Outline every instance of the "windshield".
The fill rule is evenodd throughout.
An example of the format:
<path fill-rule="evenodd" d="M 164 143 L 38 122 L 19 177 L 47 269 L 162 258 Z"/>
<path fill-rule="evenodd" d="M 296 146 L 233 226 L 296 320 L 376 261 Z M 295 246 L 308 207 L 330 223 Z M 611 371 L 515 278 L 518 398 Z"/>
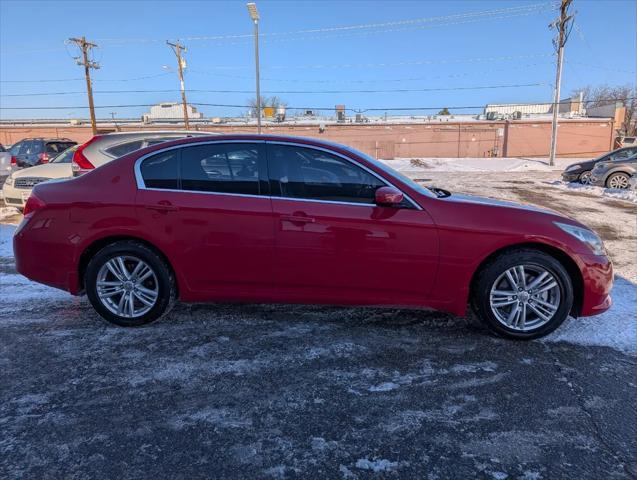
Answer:
<path fill-rule="evenodd" d="M 54 158 L 50 163 L 71 163 L 73 156 L 74 152 L 79 147 L 76 145 L 65 150 Z"/>
<path fill-rule="evenodd" d="M 385 163 L 374 158 L 364 153 L 347 146 L 346 149 L 364 158 L 369 162 L 383 171 L 399 179 L 421 194 L 434 198 L 438 198 L 439 196 L 435 194 L 432 190 L 416 182 L 402 173 L 392 168 Z"/>

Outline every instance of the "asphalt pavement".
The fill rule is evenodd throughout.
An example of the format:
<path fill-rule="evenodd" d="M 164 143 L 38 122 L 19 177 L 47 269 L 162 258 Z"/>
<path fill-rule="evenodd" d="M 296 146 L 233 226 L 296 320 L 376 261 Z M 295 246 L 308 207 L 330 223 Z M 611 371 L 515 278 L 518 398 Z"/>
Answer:
<path fill-rule="evenodd" d="M 0 307 L 0 479 L 54 479 L 345 478 L 385 478 L 604 479 L 637 478 L 637 359 L 609 348 L 537 341 L 520 343 L 493 338 L 477 322 L 432 312 L 308 306 L 218 305 L 179 305 L 168 318 L 145 328 L 127 329 L 108 326 L 95 315 L 87 302 L 41 288 L 23 290 L 9 281 L 2 288 L 16 288 L 16 295 L 4 293 Z M 6 280 L 17 278 L 7 262 L 0 269 Z"/>

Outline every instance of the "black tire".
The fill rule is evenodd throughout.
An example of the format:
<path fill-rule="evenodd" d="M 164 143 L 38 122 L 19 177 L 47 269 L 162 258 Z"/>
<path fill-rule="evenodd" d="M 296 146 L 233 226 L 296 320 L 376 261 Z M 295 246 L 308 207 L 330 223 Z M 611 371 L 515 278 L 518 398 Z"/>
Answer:
<path fill-rule="evenodd" d="M 548 254 L 541 251 L 529 248 L 521 248 L 504 252 L 485 264 L 478 273 L 473 284 L 471 296 L 471 305 L 478 318 L 496 335 L 516 340 L 529 340 L 545 336 L 560 326 L 568 316 L 572 308 L 574 298 L 572 281 L 567 271 L 560 261 Z M 559 288 L 560 300 L 559 307 L 549 321 L 533 329 L 522 331 L 507 326 L 498 319 L 491 308 L 490 296 L 492 288 L 500 276 L 509 269 L 519 265 L 526 265 L 543 269 L 553 276 Z"/>
<path fill-rule="evenodd" d="M 109 322 L 120 326 L 131 327 L 139 327 L 155 321 L 166 315 L 172 308 L 176 300 L 176 284 L 174 276 L 170 267 L 158 253 L 141 242 L 126 240 L 112 243 L 103 248 L 92 257 L 87 266 L 84 279 L 86 293 L 92 305 L 99 315 Z M 155 276 L 158 295 L 154 305 L 142 315 L 133 318 L 119 315 L 109 310 L 99 297 L 97 290 L 97 279 L 99 271 L 109 260 L 122 255 L 134 257 L 142 261 L 151 268 Z"/>
<path fill-rule="evenodd" d="M 608 188 L 629 189 L 630 187 L 630 177 L 631 176 L 626 173 L 622 172 L 612 173 L 607 179 L 606 182 L 606 187 Z M 612 187 L 611 185 L 612 179 L 622 178 L 625 179 L 624 186 L 622 187 Z"/>

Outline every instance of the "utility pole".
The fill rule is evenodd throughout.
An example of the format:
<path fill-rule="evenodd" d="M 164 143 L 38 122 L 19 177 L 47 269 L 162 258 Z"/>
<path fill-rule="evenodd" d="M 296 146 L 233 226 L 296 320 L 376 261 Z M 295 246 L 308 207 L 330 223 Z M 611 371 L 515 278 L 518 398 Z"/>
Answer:
<path fill-rule="evenodd" d="M 559 31 L 557 37 L 552 41 L 557 51 L 557 57 L 556 76 L 554 92 L 551 138 L 549 165 L 555 165 L 555 161 L 557 146 L 558 112 L 559 114 L 562 68 L 563 62 L 564 48 L 569 36 L 570 30 L 567 31 L 568 26 L 573 22 L 574 15 L 569 15 L 568 10 L 573 0 L 561 0 L 560 11 L 560 17 L 549 25 L 550 28 L 555 28 Z"/>
<path fill-rule="evenodd" d="M 90 69 L 99 69 L 100 65 L 96 62 L 92 61 L 88 59 L 88 54 L 91 49 L 97 47 L 97 44 L 87 41 L 84 36 L 80 38 L 70 38 L 69 41 L 75 43 L 80 49 L 82 53 L 82 61 L 77 56 L 75 59 L 78 65 L 84 66 L 90 115 L 93 136 L 97 134 L 97 130 L 92 89 L 92 84 L 90 76 Z"/>
<path fill-rule="evenodd" d="M 183 74 L 183 70 L 185 67 L 185 60 L 182 56 L 182 50 L 184 53 L 187 51 L 184 45 L 178 42 L 172 43 L 168 41 L 166 42 L 174 52 L 177 58 L 178 66 L 178 71 L 180 82 L 181 95 L 182 99 L 185 129 L 189 131 L 189 123 L 187 103 L 185 90 L 185 86 Z"/>
<path fill-rule="evenodd" d="M 259 33 L 258 26 L 260 17 L 255 3 L 251 2 L 246 4 L 251 19 L 254 25 L 254 40 L 255 62 L 256 94 L 257 133 L 261 135 L 261 107 L 260 84 L 259 50 Z"/>

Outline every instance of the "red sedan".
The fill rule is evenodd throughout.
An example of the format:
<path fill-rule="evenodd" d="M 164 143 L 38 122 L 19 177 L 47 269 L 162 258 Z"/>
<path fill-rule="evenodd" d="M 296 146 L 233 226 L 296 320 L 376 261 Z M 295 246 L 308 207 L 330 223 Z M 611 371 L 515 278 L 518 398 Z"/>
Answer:
<path fill-rule="evenodd" d="M 425 188 L 369 157 L 347 147 L 310 139 L 274 136 L 232 135 L 181 139 L 130 153 L 79 178 L 37 185 L 25 208 L 25 218 L 13 237 L 17 270 L 28 278 L 78 295 L 85 292 L 99 315 L 118 325 L 141 326 L 165 315 L 177 299 L 186 302 L 220 301 L 428 307 L 463 316 L 469 304 L 486 325 L 502 336 L 519 339 L 537 338 L 557 328 L 568 317 L 600 314 L 611 306 L 612 266 L 599 237 L 587 227 L 558 213 L 523 205 Z"/>

